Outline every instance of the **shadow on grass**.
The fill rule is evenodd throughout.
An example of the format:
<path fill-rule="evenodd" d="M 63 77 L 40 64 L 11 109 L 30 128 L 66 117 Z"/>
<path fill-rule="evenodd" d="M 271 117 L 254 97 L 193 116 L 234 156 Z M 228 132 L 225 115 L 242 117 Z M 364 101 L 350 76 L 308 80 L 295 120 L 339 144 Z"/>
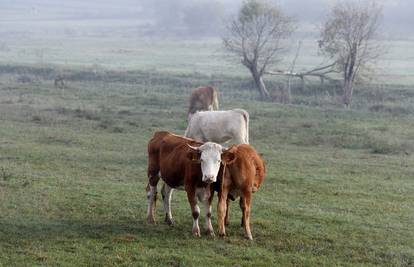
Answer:
<path fill-rule="evenodd" d="M 143 238 L 162 240 L 167 239 L 173 240 L 179 236 L 191 238 L 191 229 L 189 224 L 183 224 L 172 226 L 167 226 L 162 221 L 154 225 L 149 225 L 144 221 L 127 221 L 123 222 L 117 221 L 106 222 L 67 220 L 37 221 L 25 221 L 17 223 L 12 221 L 0 220 L 0 240 L 6 241 L 19 240 L 46 240 L 61 239 L 99 239 L 118 238 L 123 239 L 123 235 L 127 239 L 133 240 Z"/>

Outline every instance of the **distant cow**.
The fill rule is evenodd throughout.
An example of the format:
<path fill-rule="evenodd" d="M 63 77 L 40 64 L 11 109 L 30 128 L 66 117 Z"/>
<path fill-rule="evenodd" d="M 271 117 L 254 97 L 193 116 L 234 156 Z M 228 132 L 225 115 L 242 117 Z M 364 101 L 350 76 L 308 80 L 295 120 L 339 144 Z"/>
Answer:
<path fill-rule="evenodd" d="M 184 186 L 191 209 L 193 218 L 193 227 L 192 231 L 195 236 L 200 236 L 200 232 L 198 221 L 200 210 L 197 204 L 197 199 L 205 204 L 206 210 L 206 232 L 210 235 L 214 235 L 213 228 L 211 222 L 211 203 L 213 196 L 213 188 L 212 183 L 216 182 L 218 173 L 220 168 L 221 156 L 223 149 L 221 145 L 209 142 L 204 144 L 195 141 L 191 139 L 165 132 L 156 132 L 148 144 L 148 171 L 149 183 L 147 187 L 148 206 L 147 215 L 147 223 L 154 223 L 154 214 L 157 189 L 157 184 L 160 178 L 165 182 L 164 197 L 165 221 L 169 224 L 173 223 L 170 204 L 172 189 L 180 189 Z"/>
<path fill-rule="evenodd" d="M 187 137 L 194 139 L 201 142 L 207 142 L 207 141 L 219 143 L 223 143 L 231 140 L 237 144 L 249 144 L 249 116 L 248 112 L 242 109 L 232 109 L 234 110 L 220 111 L 203 111 L 197 112 L 190 116 L 189 123 L 184 135 Z"/>
<path fill-rule="evenodd" d="M 224 166 L 224 172 L 219 189 L 218 212 L 219 235 L 224 236 L 225 234 L 225 221 L 228 220 L 229 200 L 240 196 L 240 207 L 242 211 L 242 226 L 244 226 L 245 234 L 248 239 L 253 240 L 250 228 L 250 214 L 252 198 L 252 193 L 256 192 L 264 180 L 265 172 L 265 166 L 263 161 L 252 146 L 245 144 L 240 144 L 231 147 L 222 154 L 222 158 Z"/>
<path fill-rule="evenodd" d="M 189 100 L 189 104 L 188 115 L 192 114 L 198 111 L 214 110 L 218 110 L 219 106 L 218 101 L 218 93 L 216 88 L 210 87 L 198 87 L 200 88 L 193 89 Z"/>
<path fill-rule="evenodd" d="M 17 82 L 22 83 L 32 83 L 34 81 L 33 77 L 26 75 L 21 75 L 17 77 Z"/>
<path fill-rule="evenodd" d="M 60 75 L 57 75 L 54 80 L 54 84 L 55 88 L 64 89 L 65 87 L 65 81 L 64 76 Z"/>

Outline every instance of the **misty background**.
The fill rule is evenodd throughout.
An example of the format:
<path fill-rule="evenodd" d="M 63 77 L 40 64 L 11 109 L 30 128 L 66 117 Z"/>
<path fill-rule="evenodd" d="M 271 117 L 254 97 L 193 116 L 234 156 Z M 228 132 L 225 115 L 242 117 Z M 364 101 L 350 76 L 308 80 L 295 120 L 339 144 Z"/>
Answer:
<path fill-rule="evenodd" d="M 89 1 L 73 0 L 62 1 L 46 0 L 0 0 L 0 64 L 32 64 L 43 67 L 52 65 L 66 68 L 79 67 L 88 68 L 96 72 L 104 69 L 165 71 L 179 73 L 201 73 L 206 75 L 221 74 L 243 76 L 248 74 L 238 60 L 229 61 L 228 55 L 223 48 L 221 38 L 230 19 L 236 15 L 243 0 L 137 0 L 93 0 Z M 414 36 L 414 16 L 410 15 L 414 7 L 414 1 L 404 0 L 385 0 L 380 2 L 383 6 L 384 15 L 378 37 L 386 50 L 377 63 L 375 69 L 377 82 L 414 83 L 414 47 L 412 43 Z M 296 19 L 297 28 L 292 37 L 287 40 L 287 53 L 282 57 L 278 68 L 284 69 L 292 63 L 299 40 L 301 43 L 301 51 L 296 63 L 296 71 L 305 71 L 326 63 L 318 50 L 319 29 L 335 0 L 274 0 L 286 14 Z"/>
<path fill-rule="evenodd" d="M 218 36 L 222 33 L 224 23 L 230 16 L 235 14 L 242 2 L 241 0 L 143 0 L 136 1 L 128 0 L 111 1 L 107 0 L 93 0 L 89 1 L 71 0 L 60 1 L 46 0 L 1 0 L 0 5 L 0 32 L 3 36 L 8 35 L 29 35 L 36 32 L 71 35 L 109 34 L 130 35 L 153 37 L 178 37 L 197 38 Z M 414 1 L 406 0 L 384 0 L 378 2 L 384 6 L 383 37 L 400 39 L 412 38 L 414 34 L 414 17 L 412 13 L 414 9 Z M 289 15 L 294 17 L 300 25 L 296 34 L 307 34 L 317 33 L 317 28 L 321 23 L 334 0 L 280 0 L 275 2 Z M 101 20 L 114 22 L 111 27 L 106 23 L 101 26 Z"/>

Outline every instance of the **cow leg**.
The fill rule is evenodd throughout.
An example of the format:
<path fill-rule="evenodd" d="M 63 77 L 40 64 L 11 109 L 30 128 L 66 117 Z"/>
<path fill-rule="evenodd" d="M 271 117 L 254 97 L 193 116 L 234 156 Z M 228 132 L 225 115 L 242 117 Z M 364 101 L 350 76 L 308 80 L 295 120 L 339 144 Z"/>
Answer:
<path fill-rule="evenodd" d="M 245 208 L 245 203 L 243 198 L 244 197 L 240 196 L 240 203 L 239 201 L 240 208 L 242 211 L 243 212 L 243 210 L 245 210 L 246 206 Z M 245 223 L 246 224 L 244 220 L 244 217 L 242 212 L 242 216 L 242 217 L 240 225 L 242 227 L 244 227 Z"/>
<path fill-rule="evenodd" d="M 229 210 L 230 200 L 231 199 L 227 198 L 226 203 L 226 208 L 227 206 L 226 211 L 225 220 L 225 224 L 227 227 L 230 223 L 229 218 Z"/>
<path fill-rule="evenodd" d="M 210 236 L 215 236 L 211 221 L 211 212 L 212 208 L 211 204 L 213 199 L 214 193 L 212 193 L 214 192 L 210 193 L 209 197 L 203 201 L 205 207 L 206 217 L 206 224 L 205 228 L 206 230 L 206 234 Z"/>
<path fill-rule="evenodd" d="M 154 216 L 156 204 L 157 192 L 157 186 L 151 186 L 149 183 L 147 186 L 147 198 L 148 202 L 147 215 L 147 223 L 152 224 L 156 223 L 155 222 L 155 220 Z"/>
<path fill-rule="evenodd" d="M 227 210 L 228 206 L 227 208 L 228 189 L 225 187 L 224 186 L 219 194 L 218 207 L 218 215 L 219 235 L 221 236 L 225 236 L 225 217 Z"/>
<path fill-rule="evenodd" d="M 246 208 L 244 208 L 244 203 L 245 205 L 242 195 L 240 198 L 239 204 L 242 211 Z M 242 213 L 241 223 L 241 227 L 244 227 L 245 225 L 244 217 Z"/>
<path fill-rule="evenodd" d="M 243 195 L 243 196 L 240 201 L 241 201 L 242 217 L 242 223 L 244 220 L 244 225 L 245 235 L 249 240 L 253 240 L 250 228 L 250 218 L 251 198 L 251 192 L 247 190 L 246 189 Z"/>
<path fill-rule="evenodd" d="M 147 193 L 148 206 L 147 211 L 147 221 L 150 225 L 151 224 L 155 223 L 155 219 L 154 216 L 156 204 L 157 194 L 157 184 L 160 178 L 158 171 L 155 175 L 153 170 L 149 171 L 150 175 L 149 180 L 149 182 L 146 189 Z"/>
<path fill-rule="evenodd" d="M 165 222 L 169 225 L 173 225 L 174 223 L 172 216 L 171 209 L 171 198 L 173 190 L 174 189 L 164 183 L 163 186 L 162 191 L 163 201 L 165 213 Z"/>
<path fill-rule="evenodd" d="M 193 225 L 192 232 L 194 236 L 200 237 L 200 230 L 198 221 L 200 213 L 200 209 L 198 205 L 197 206 L 197 201 L 195 191 L 194 189 L 190 190 L 186 190 L 187 192 L 187 197 L 190 204 L 191 209 L 192 213 L 193 221 Z"/>

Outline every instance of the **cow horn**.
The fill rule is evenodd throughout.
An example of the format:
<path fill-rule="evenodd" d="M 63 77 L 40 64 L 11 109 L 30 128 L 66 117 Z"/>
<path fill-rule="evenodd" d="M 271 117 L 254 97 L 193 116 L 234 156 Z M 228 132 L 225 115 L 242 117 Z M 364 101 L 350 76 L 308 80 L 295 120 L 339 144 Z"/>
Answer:
<path fill-rule="evenodd" d="M 198 151 L 199 149 L 199 147 L 195 147 L 188 144 L 187 145 L 188 147 L 194 150 Z"/>

